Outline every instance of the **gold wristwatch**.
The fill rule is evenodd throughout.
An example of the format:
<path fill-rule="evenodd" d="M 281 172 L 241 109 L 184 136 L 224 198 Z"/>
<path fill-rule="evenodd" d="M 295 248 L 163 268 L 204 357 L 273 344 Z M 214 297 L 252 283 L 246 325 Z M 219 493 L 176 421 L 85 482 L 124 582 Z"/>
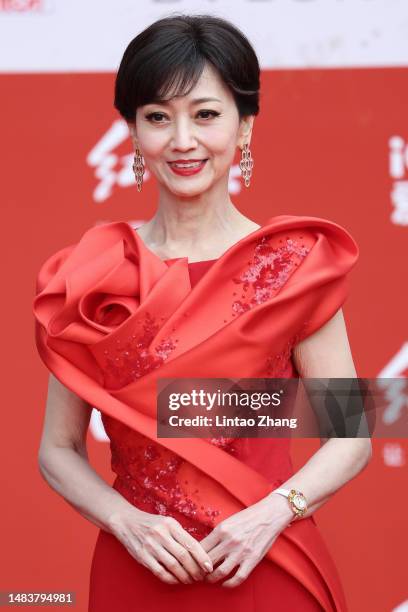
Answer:
<path fill-rule="evenodd" d="M 305 496 L 299 491 L 292 489 L 291 490 L 282 488 L 278 488 L 272 492 L 280 494 L 287 498 L 290 506 L 296 518 L 302 517 L 307 511 L 307 504 Z"/>

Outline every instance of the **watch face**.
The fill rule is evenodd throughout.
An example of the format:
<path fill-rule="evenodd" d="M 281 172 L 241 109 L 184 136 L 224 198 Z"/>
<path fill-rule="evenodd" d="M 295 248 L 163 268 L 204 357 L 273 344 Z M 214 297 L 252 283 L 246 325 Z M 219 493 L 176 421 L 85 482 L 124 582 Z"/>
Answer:
<path fill-rule="evenodd" d="M 296 508 L 297 508 L 300 510 L 302 510 L 306 508 L 306 502 L 304 498 L 299 495 L 295 495 L 292 500 Z"/>

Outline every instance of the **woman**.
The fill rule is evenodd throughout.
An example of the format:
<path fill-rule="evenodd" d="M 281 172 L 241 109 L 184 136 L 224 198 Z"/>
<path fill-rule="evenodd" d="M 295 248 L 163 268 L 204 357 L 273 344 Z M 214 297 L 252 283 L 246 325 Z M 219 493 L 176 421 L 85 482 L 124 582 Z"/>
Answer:
<path fill-rule="evenodd" d="M 124 221 L 92 227 L 76 244 L 63 248 L 48 259 L 40 270 L 34 304 L 38 351 L 51 372 L 44 430 L 39 456 L 42 473 L 51 486 L 100 529 L 92 563 L 89 611 L 207 610 L 229 605 L 246 612 L 310 610 L 347 610 L 339 577 L 314 522 L 313 513 L 368 463 L 371 451 L 369 439 L 323 439 L 321 447 L 297 473 L 293 473 L 287 439 L 158 438 L 156 434 L 156 382 L 161 378 L 356 377 L 341 308 L 347 293 L 347 274 L 357 261 L 358 247 L 343 227 L 324 219 L 286 215 L 272 217 L 262 226 L 241 214 L 229 198 L 228 175 L 237 147 L 242 151 L 241 173 L 246 186 L 250 185 L 253 161 L 249 147 L 259 99 L 259 66 L 255 52 L 243 34 L 228 22 L 214 16 L 178 16 L 158 20 L 130 42 L 123 57 L 116 80 L 115 106 L 128 123 L 135 149 L 134 173 L 140 192 L 146 165 L 157 180 L 159 197 L 156 215 L 136 231 Z M 117 476 L 112 489 L 89 467 L 85 439 L 92 406 L 99 408 L 111 445 L 113 469 Z"/>

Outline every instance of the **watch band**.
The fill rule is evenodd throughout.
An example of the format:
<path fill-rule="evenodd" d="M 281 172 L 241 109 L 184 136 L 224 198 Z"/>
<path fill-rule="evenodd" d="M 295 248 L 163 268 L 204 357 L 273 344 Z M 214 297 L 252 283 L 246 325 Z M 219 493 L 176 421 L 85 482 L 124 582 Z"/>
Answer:
<path fill-rule="evenodd" d="M 280 494 L 287 498 L 289 502 L 291 508 L 296 518 L 302 517 L 307 511 L 307 504 L 305 496 L 301 492 L 294 489 L 277 488 L 272 492 Z"/>
<path fill-rule="evenodd" d="M 282 488 L 278 488 L 273 491 L 276 493 L 278 493 L 286 497 L 290 494 L 290 490 L 288 489 Z"/>

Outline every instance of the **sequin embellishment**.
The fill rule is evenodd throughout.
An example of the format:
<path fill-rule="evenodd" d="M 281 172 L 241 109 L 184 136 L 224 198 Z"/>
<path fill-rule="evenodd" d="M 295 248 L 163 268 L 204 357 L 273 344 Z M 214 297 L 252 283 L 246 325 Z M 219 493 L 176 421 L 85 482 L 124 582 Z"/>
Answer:
<path fill-rule="evenodd" d="M 211 444 L 220 448 L 226 452 L 232 455 L 238 455 L 239 447 L 241 438 L 230 438 L 221 436 L 217 438 L 209 438 L 208 440 Z"/>
<path fill-rule="evenodd" d="M 279 353 L 274 352 L 266 359 L 266 375 L 270 378 L 278 378 L 283 376 L 291 357 L 294 346 L 300 342 L 303 337 L 307 325 L 307 321 L 301 326 L 300 330 L 287 341 L 283 349 Z"/>
<path fill-rule="evenodd" d="M 162 340 L 152 351 L 150 346 L 160 328 L 160 324 L 147 312 L 142 325 L 143 329 L 139 334 L 133 333 L 128 340 L 123 343 L 119 340 L 116 340 L 116 347 L 112 350 L 104 350 L 105 364 L 104 370 L 105 376 L 105 387 L 112 389 L 118 389 L 145 375 L 155 369 L 159 368 L 163 363 L 176 348 L 178 340 L 170 336 Z"/>
<path fill-rule="evenodd" d="M 311 249 L 289 237 L 285 238 L 285 243 L 275 248 L 269 244 L 270 236 L 263 236 L 256 246 L 252 261 L 249 266 L 239 277 L 232 280 L 237 284 L 241 284 L 243 293 L 240 300 L 235 300 L 232 305 L 233 316 L 240 315 L 258 305 L 263 303 L 269 299 L 285 284 L 292 272 L 300 263 Z M 283 243 L 283 238 L 278 241 Z"/>
<path fill-rule="evenodd" d="M 149 513 L 171 516 L 180 522 L 189 533 L 196 537 L 204 537 L 215 527 L 214 519 L 219 515 L 220 511 L 202 503 L 197 489 L 189 493 L 187 488 L 188 482 L 183 479 L 181 472 L 185 460 L 176 454 L 135 431 L 113 418 L 103 415 L 103 422 L 110 439 L 111 453 L 111 468 L 118 476 L 115 487 L 128 501 L 140 509 Z"/>

